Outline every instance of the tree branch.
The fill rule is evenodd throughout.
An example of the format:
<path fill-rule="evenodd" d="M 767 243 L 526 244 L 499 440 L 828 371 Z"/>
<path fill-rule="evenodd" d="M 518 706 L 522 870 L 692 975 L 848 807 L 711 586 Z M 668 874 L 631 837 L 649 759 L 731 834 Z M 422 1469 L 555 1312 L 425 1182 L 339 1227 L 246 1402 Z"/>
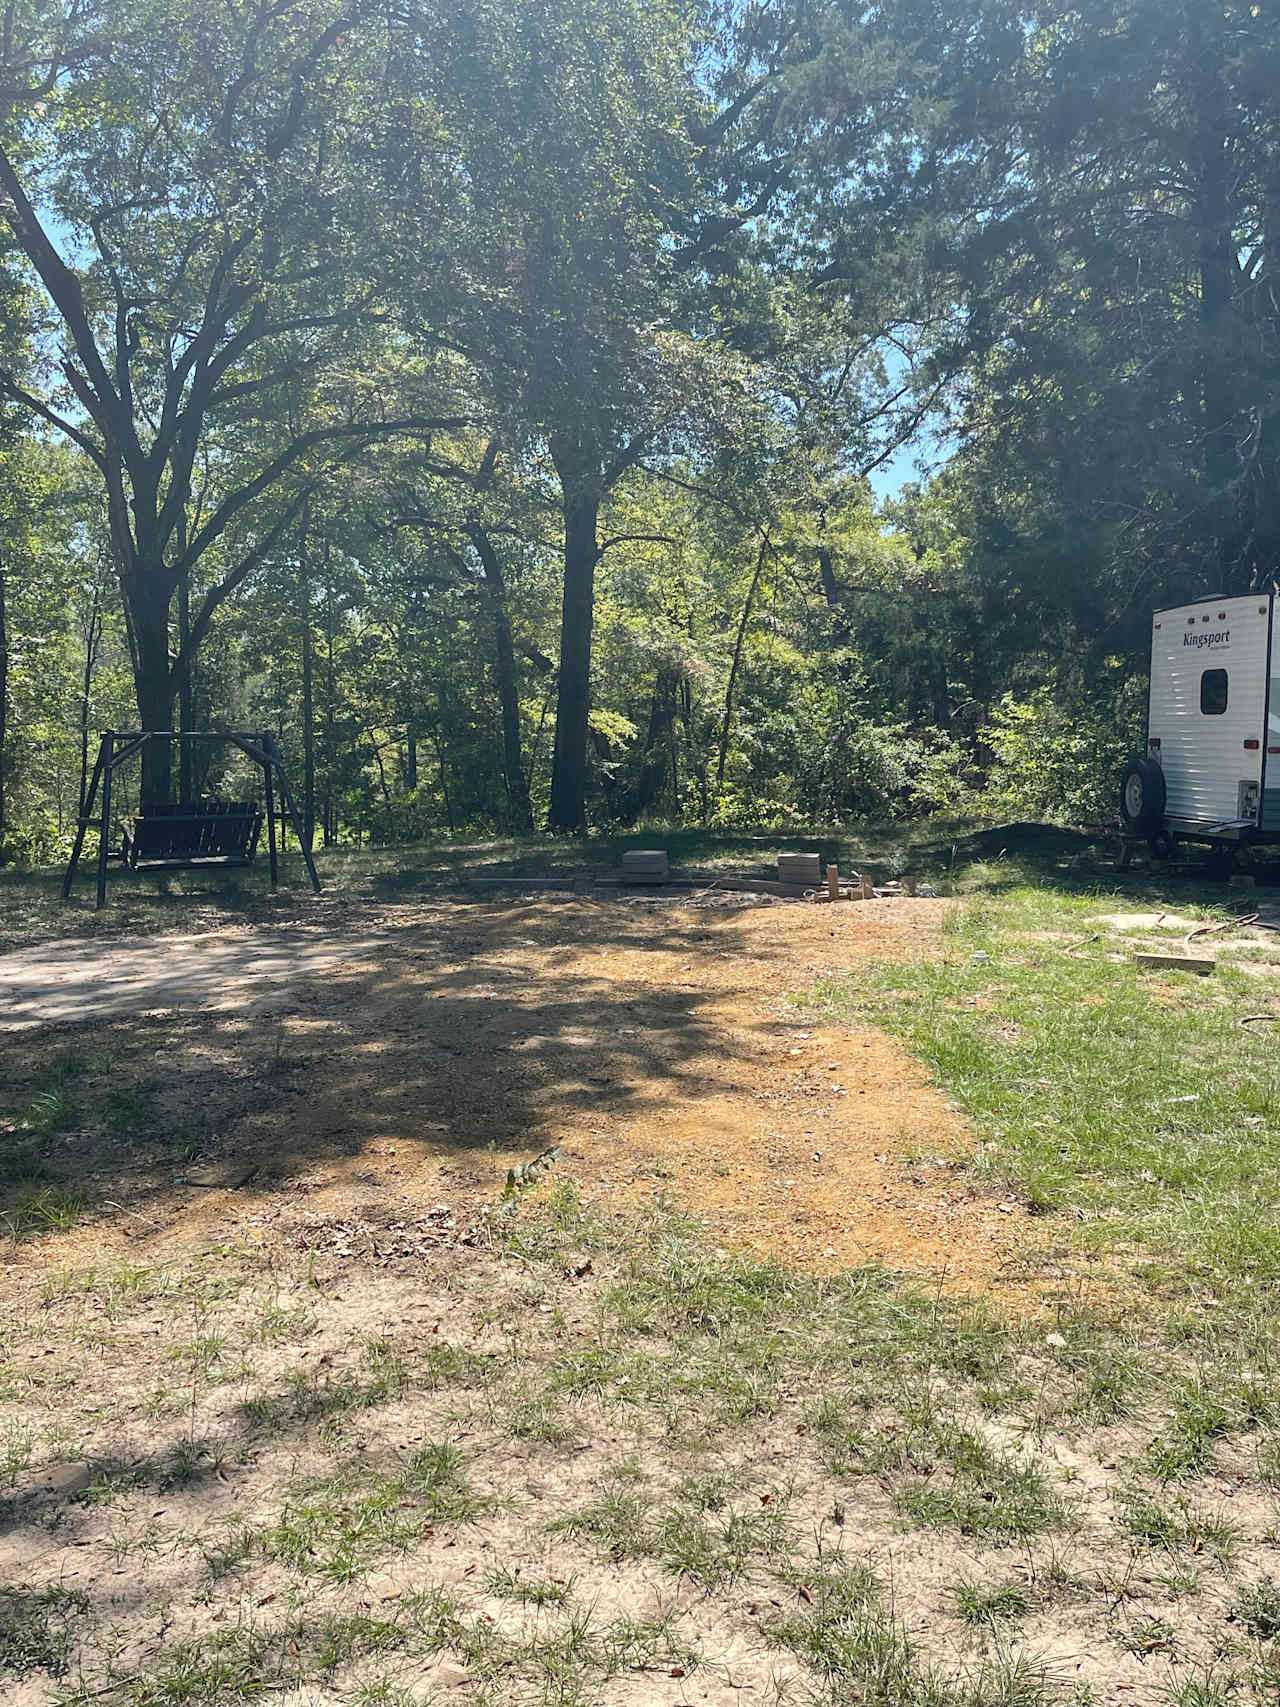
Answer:
<path fill-rule="evenodd" d="M 11 203 L 10 223 L 22 249 L 32 263 L 70 335 L 76 353 L 82 362 L 97 409 L 92 411 L 105 438 L 118 440 L 132 473 L 141 470 L 142 457 L 131 415 L 126 413 L 100 354 L 88 317 L 79 281 L 61 258 L 40 221 L 5 150 L 0 147 L 0 188 Z"/>
<path fill-rule="evenodd" d="M 412 418 L 394 422 L 347 425 L 315 429 L 299 436 L 251 480 L 224 499 L 189 544 L 185 558 L 194 563 L 224 531 L 237 514 L 250 502 L 273 484 L 310 450 L 323 443 L 362 439 L 370 443 L 381 439 L 459 429 L 470 424 L 468 417 L 443 417 L 439 418 Z"/>

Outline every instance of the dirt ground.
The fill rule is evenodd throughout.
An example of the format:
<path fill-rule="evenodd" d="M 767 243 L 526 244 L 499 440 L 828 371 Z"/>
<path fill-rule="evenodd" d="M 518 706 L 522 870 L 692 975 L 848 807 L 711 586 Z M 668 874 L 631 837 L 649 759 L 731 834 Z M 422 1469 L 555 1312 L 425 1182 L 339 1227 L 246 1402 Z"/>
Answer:
<path fill-rule="evenodd" d="M 56 1261 L 75 1260 L 73 1246 L 150 1245 L 269 1214 L 289 1221 L 380 1210 L 420 1214 L 442 1203 L 458 1216 L 496 1199 L 511 1167 L 550 1147 L 590 1196 L 630 1200 L 661 1195 L 707 1219 L 729 1245 L 821 1271 L 879 1259 L 969 1291 L 995 1284 L 1031 1230 L 1020 1205 L 976 1196 L 947 1163 L 968 1147 L 963 1124 L 895 1041 L 875 1031 L 814 1023 L 787 996 L 864 959 L 935 953 L 946 902 L 887 900 L 835 907 L 517 897 L 431 904 L 324 929 L 253 930 L 19 951 L 0 960 L 1 1026 L 97 1026 L 132 1012 L 170 1030 L 154 1064 L 168 1122 L 194 1114 L 199 1156 L 187 1172 L 86 1166 L 88 1204 L 110 1204 L 74 1233 L 45 1241 Z M 5 1048 L 20 1051 L 26 1034 L 19 1028 Z"/>
<path fill-rule="evenodd" d="M 0 959 L 0 1086 L 20 1108 L 55 1054 L 83 1062 L 49 1143 L 84 1201 L 75 1225 L 0 1248 L 0 1697 L 21 1707 L 272 1699 L 287 1707 L 475 1702 L 477 1707 L 724 1707 L 744 1701 L 935 1700 L 952 1707 L 1225 1700 L 1191 1693 L 1239 1633 L 1236 1584 L 1270 1585 L 1275 1499 L 1258 1481 L 1264 1446 L 1230 1444 L 1169 1494 L 1143 1457 L 1165 1418 L 1098 1422 L 1109 1354 L 1065 1314 L 1040 1317 L 1048 1243 L 1022 1203 L 985 1195 L 962 1167 L 972 1135 L 918 1066 L 884 1033 L 821 1021 L 792 997 L 870 962 L 946 954 L 945 902 L 903 899 L 837 907 L 519 895 L 352 910 L 348 920 L 28 950 Z M 584 1212 L 555 1243 L 554 1180 L 565 1174 L 606 1210 L 666 1202 L 696 1212 L 722 1244 L 668 1233 L 669 1216 L 616 1217 L 618 1226 L 662 1228 L 635 1259 Z M 534 1242 L 501 1244 L 493 1220 L 509 1172 L 553 1147 L 557 1155 L 510 1223 Z M 833 1283 L 735 1265 L 723 1250 L 775 1254 L 792 1270 L 856 1271 Z M 902 1658 L 905 1638 L 959 1684 L 932 1694 Z M 931 1283 L 905 1289 L 860 1265 L 877 1259 Z M 879 1608 L 848 1597 L 867 1568 L 880 1580 Z M 988 1311 L 984 1292 L 1029 1308 Z"/>

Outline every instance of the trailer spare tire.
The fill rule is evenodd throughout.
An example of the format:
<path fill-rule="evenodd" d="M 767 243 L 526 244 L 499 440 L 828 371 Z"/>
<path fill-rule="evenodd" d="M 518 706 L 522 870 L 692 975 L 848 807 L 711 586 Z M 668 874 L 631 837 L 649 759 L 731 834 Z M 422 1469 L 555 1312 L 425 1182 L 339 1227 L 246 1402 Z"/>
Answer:
<path fill-rule="evenodd" d="M 1161 767 L 1152 760 L 1136 754 L 1128 760 L 1123 773 L 1120 791 L 1120 812 L 1123 825 L 1141 834 L 1149 834 L 1160 829 L 1163 823 L 1166 801 L 1166 784 Z"/>

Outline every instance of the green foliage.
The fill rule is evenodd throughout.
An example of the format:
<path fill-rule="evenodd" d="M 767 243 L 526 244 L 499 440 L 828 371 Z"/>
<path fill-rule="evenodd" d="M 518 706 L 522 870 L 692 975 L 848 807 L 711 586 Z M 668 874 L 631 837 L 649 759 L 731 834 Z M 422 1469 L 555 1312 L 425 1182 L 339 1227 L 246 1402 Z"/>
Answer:
<path fill-rule="evenodd" d="M 1127 756 L 1144 745 L 1145 680 L 1124 675 L 1115 663 L 1100 679 L 1070 688 L 1037 687 L 1024 699 L 1003 695 L 981 733 L 993 754 L 985 799 L 999 814 L 1075 824 L 1113 821 L 1120 775 Z"/>
<path fill-rule="evenodd" d="M 1118 764 L 1139 738 L 1148 608 L 1197 591 L 1267 586 L 1280 550 L 1272 89 L 1280 34 L 1267 8 L 1098 0 L 1044 18 L 1014 4 L 656 9 L 642 0 L 423 0 L 391 14 L 364 4 L 228 13 L 215 27 L 198 1 L 113 0 L 74 20 L 43 0 L 18 12 L 5 39 L 7 247 L 0 302 L 0 858 L 43 863 L 65 855 L 81 805 L 84 730 L 168 717 L 273 729 L 325 844 L 528 831 L 552 814 L 560 828 L 665 822 L 778 827 L 949 810 L 971 793 L 994 813 L 1077 821 L 1110 818 Z M 951 455 L 945 472 L 875 508 L 871 483 L 920 437 Z M 241 786 L 236 768 L 211 757 L 184 779 L 196 795 Z M 117 819 L 137 809 L 141 778 L 120 774 Z"/>
<path fill-rule="evenodd" d="M 55 1586 L 42 1589 L 0 1588 L 0 1675 L 21 1676 L 34 1670 L 43 1670 L 57 1678 L 65 1674 L 74 1638 L 74 1619 L 83 1616 L 89 1609 L 88 1596 L 81 1590 L 68 1590 Z"/>

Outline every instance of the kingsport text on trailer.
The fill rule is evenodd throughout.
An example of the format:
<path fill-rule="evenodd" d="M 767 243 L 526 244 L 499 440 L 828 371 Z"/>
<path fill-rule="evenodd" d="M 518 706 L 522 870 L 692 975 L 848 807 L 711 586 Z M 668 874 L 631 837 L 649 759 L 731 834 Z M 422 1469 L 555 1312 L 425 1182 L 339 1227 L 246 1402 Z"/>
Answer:
<path fill-rule="evenodd" d="M 1136 840 L 1146 840 L 1158 857 L 1170 857 L 1178 841 L 1208 843 L 1219 850 L 1228 866 L 1236 848 L 1280 840 L 1280 679 L 1271 674 L 1280 664 L 1275 632 L 1280 610 L 1274 595 L 1256 594 L 1239 597 L 1210 599 L 1154 613 L 1146 754 L 1133 755 L 1125 767 L 1119 795 L 1123 862 Z"/>

